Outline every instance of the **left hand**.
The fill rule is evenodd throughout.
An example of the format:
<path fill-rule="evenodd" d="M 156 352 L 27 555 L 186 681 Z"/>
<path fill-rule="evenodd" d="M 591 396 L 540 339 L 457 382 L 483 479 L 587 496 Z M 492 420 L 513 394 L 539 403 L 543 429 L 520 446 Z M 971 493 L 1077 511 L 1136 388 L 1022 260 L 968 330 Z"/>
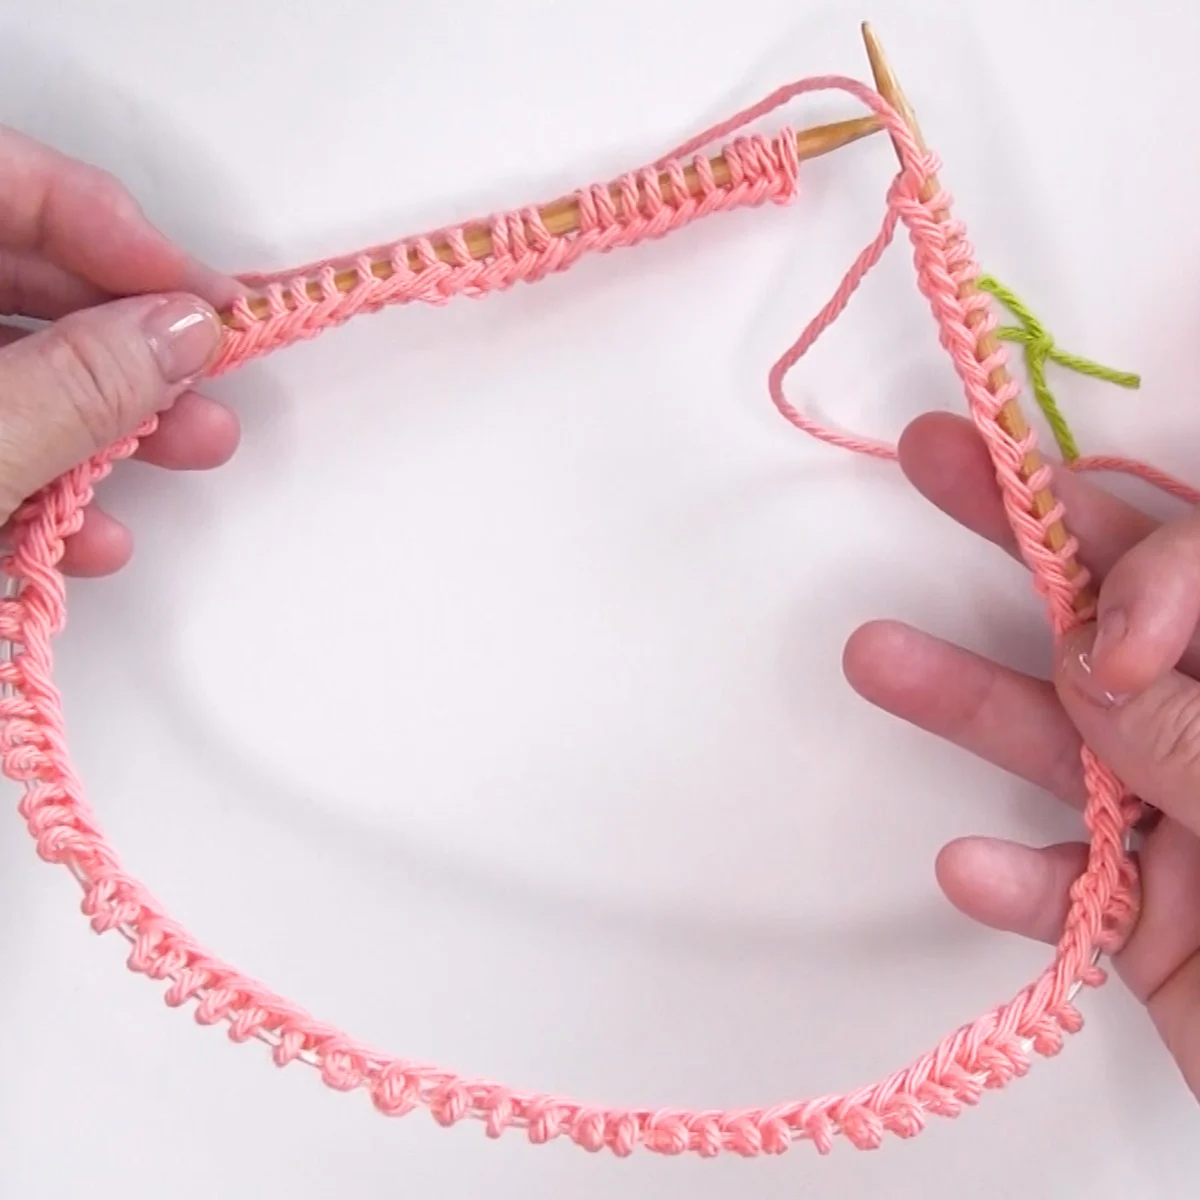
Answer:
<path fill-rule="evenodd" d="M 1072 473 L 1059 468 L 1055 484 L 1086 567 L 1100 583 L 1098 614 L 1104 640 L 1093 624 L 1065 638 L 1052 681 L 1032 678 L 909 627 L 887 621 L 856 630 L 845 650 L 844 667 L 850 684 L 870 702 L 1081 808 L 1085 799 L 1079 750 L 1085 741 L 1132 792 L 1163 812 L 1139 853 L 1141 901 L 1138 923 L 1113 962 L 1122 979 L 1144 1004 L 1194 1094 L 1200 1099 L 1200 681 L 1200 521 L 1195 513 L 1164 526 Z M 935 868 L 945 896 L 963 912 L 986 926 L 1053 943 L 1062 931 L 1070 885 L 1085 866 L 1086 845 L 1077 843 L 1036 848 L 990 838 L 967 837 L 943 847 Z M 1015 547 L 986 448 L 973 426 L 964 419 L 938 413 L 914 421 L 900 441 L 901 468 L 924 496 L 965 527 L 1014 555 Z"/>
<path fill-rule="evenodd" d="M 166 340 L 150 336 L 181 306 L 203 306 L 216 341 L 219 331 L 213 309 L 229 304 L 243 289 L 236 281 L 197 262 L 147 222 L 130 193 L 108 174 L 62 155 L 13 130 L 0 126 L 0 314 L 48 322 L 33 334 L 0 320 L 0 527 L 23 499 L 116 438 L 133 433 L 152 412 L 160 413 L 159 428 L 138 447 L 137 458 L 175 471 L 212 468 L 226 461 L 236 449 L 240 430 L 233 411 L 181 383 L 163 377 L 150 350 Z M 124 566 L 133 548 L 128 529 L 93 504 L 86 510 L 81 530 L 66 541 L 61 569 L 75 575 L 103 575 Z"/>

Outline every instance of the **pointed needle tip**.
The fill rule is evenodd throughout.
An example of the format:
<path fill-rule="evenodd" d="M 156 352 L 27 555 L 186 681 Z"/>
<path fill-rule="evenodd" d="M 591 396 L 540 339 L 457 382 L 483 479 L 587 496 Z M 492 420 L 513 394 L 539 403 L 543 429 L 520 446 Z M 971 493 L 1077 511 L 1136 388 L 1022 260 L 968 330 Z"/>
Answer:
<path fill-rule="evenodd" d="M 875 81 L 880 94 L 890 101 L 888 91 L 899 91 L 898 86 L 878 37 L 870 23 L 864 20 L 861 25 L 861 34 Z"/>
<path fill-rule="evenodd" d="M 888 61 L 878 37 L 869 22 L 863 21 L 861 27 L 864 44 L 878 93 L 898 112 L 919 142 L 922 141 L 920 129 L 913 110 L 904 93 Z"/>

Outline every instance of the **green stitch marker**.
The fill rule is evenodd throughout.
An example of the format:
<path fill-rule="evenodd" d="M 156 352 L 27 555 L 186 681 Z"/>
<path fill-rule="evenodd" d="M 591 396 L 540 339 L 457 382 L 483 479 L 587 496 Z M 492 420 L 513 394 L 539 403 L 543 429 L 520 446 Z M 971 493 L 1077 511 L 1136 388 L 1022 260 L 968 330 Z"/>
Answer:
<path fill-rule="evenodd" d="M 1052 362 L 1076 373 L 1131 389 L 1140 388 L 1140 375 L 1115 370 L 1080 356 L 1060 350 L 1042 323 L 1020 299 L 1000 282 L 989 276 L 980 276 L 976 285 L 1005 306 L 1019 322 L 1018 326 L 998 327 L 994 333 L 999 340 L 1022 345 L 1030 383 L 1037 403 L 1048 423 L 1065 462 L 1071 462 L 1080 456 L 1075 438 L 1050 389 L 1046 376 L 1046 363 Z"/>

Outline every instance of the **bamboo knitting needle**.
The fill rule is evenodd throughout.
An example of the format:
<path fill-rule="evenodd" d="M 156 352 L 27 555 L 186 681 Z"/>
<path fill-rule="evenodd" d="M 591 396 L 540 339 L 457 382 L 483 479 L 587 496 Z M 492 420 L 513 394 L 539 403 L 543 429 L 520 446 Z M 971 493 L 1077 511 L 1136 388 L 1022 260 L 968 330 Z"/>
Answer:
<path fill-rule="evenodd" d="M 880 43 L 869 23 L 863 22 L 862 36 L 878 92 L 902 117 L 919 145 L 924 149 L 925 144 L 914 114 L 887 60 Z M 1014 398 L 1005 405 L 997 416 L 998 423 L 1010 437 L 1019 440 L 1027 436 L 1029 427 L 1018 399 Z M 1056 508 L 1057 501 L 1048 488 L 1034 492 L 1032 511 L 1040 519 Z M 1060 519 L 1046 529 L 1046 544 L 1051 550 L 1059 551 L 1068 543 L 1068 532 Z M 1035 449 L 1027 455 L 1022 464 L 1022 477 L 1027 480 L 1044 465 L 1040 455 Z M 987 334 L 979 340 L 977 356 L 983 359 L 995 353 L 999 345 L 993 334 Z M 1012 380 L 1004 367 L 997 367 L 988 375 L 992 388 L 1007 386 Z M 928 201 L 940 188 L 936 178 L 930 178 L 922 189 L 921 198 Z M 967 318 L 968 327 L 975 328 L 983 319 L 982 311 L 973 311 Z M 1077 609 L 1082 610 L 1091 604 L 1091 596 L 1081 592 L 1076 601 Z M 965 297 L 979 292 L 972 282 L 960 288 L 960 296 Z M 1066 567 L 1069 576 L 1078 572 L 1078 564 L 1072 560 Z M 943 223 L 950 215 L 944 210 L 934 215 Z"/>
<path fill-rule="evenodd" d="M 821 156 L 873 134 L 882 127 L 874 115 L 803 130 L 796 135 L 797 158 L 807 160 Z M 568 196 L 553 202 L 538 211 L 549 234 L 558 237 L 576 232 L 580 226 L 580 211 L 576 197 Z M 465 243 L 472 258 L 485 259 L 493 254 L 492 238 L 486 226 L 476 225 L 464 228 Z M 731 181 L 728 165 L 722 155 L 709 160 L 713 177 L 719 187 L 728 187 Z M 351 290 L 360 280 L 356 269 L 347 269 L 335 274 L 335 285 L 341 293 Z M 698 195 L 702 187 L 695 167 L 690 164 L 684 167 L 684 178 L 690 194 Z M 435 237 L 432 242 L 439 261 L 453 264 L 456 260 L 449 244 Z M 253 316 L 262 319 L 270 313 L 267 302 L 260 296 L 250 296 L 247 301 Z M 371 263 L 371 273 L 382 280 L 394 274 L 390 261 L 383 259 Z M 323 294 L 318 283 L 310 280 L 305 286 L 310 299 L 319 300 Z M 423 265 L 416 252 L 409 250 L 409 267 L 418 272 Z M 666 174 L 661 174 L 659 182 L 663 190 L 669 193 L 673 185 Z M 615 184 L 609 189 L 615 203 L 619 203 L 621 192 Z M 293 298 L 285 293 L 284 302 L 289 309 L 295 306 Z M 231 314 L 223 313 L 222 318 L 226 325 L 235 324 Z"/>

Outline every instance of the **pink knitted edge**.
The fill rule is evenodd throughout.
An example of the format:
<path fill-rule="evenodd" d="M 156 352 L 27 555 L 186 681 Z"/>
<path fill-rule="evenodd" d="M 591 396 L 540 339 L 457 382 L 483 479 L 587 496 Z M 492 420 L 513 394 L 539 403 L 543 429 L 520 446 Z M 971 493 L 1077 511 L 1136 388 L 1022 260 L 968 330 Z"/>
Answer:
<path fill-rule="evenodd" d="M 619 179 L 619 201 L 614 203 L 608 184 L 595 184 L 576 193 L 580 214 L 580 230 L 569 238 L 549 233 L 536 206 L 492 216 L 486 224 L 496 251 L 485 261 L 471 258 L 463 227 L 440 232 L 456 258 L 451 264 L 438 260 L 432 235 L 396 243 L 387 250 L 391 274 L 382 279 L 371 270 L 380 254 L 361 254 L 347 260 L 326 260 L 286 274 L 243 277 L 258 287 L 271 309 L 265 318 L 255 317 L 244 298 L 232 308 L 238 326 L 228 338 L 212 373 L 219 374 L 260 355 L 315 336 L 360 314 L 415 301 L 441 305 L 458 295 L 477 297 L 566 270 L 588 253 L 612 251 L 662 237 L 710 213 L 772 202 L 786 204 L 796 195 L 798 166 L 794 134 L 786 128 L 773 138 L 741 137 L 724 148 L 732 183 L 723 189 L 715 183 L 709 158 L 698 154 L 691 160 L 702 188 L 699 197 L 689 194 L 681 156 L 628 174 Z M 345 293 L 337 288 L 334 277 L 345 268 L 357 272 L 360 283 Z M 308 286 L 315 281 L 323 292 L 319 301 L 311 299 Z M 660 171 L 669 178 L 670 188 L 661 188 Z M 409 262 L 414 255 L 422 265 L 414 271 Z"/>
<path fill-rule="evenodd" d="M 1107 767 L 1084 752 L 1090 846 L 1087 867 L 1072 888 L 1071 907 L 1051 965 L 1012 999 L 948 1035 L 930 1052 L 876 1084 L 848 1092 L 739 1111 L 612 1109 L 466 1077 L 446 1069 L 383 1054 L 330 1027 L 214 956 L 168 915 L 143 885 L 125 871 L 97 824 L 70 762 L 60 699 L 53 682 L 51 641 L 66 622 L 65 585 L 59 569 L 64 539 L 77 531 L 96 484 L 154 427 L 152 423 L 61 478 L 29 501 L 15 518 L 12 555 L 3 564 L 16 590 L 0 603 L 0 638 L 12 652 L 0 666 L 0 758 L 5 773 L 25 788 L 19 809 L 43 859 L 70 868 L 85 891 L 82 906 L 96 932 L 119 930 L 132 944 L 128 967 L 167 984 L 165 999 L 173 1007 L 192 1002 L 200 1024 L 224 1023 L 233 1041 L 266 1041 L 278 1066 L 305 1061 L 335 1090 L 366 1089 L 379 1112 L 397 1117 L 424 1106 L 445 1126 L 466 1118 L 481 1120 L 492 1137 L 519 1126 L 538 1144 L 564 1135 L 585 1149 L 628 1154 L 638 1145 L 663 1154 L 780 1153 L 802 1138 L 827 1153 L 838 1134 L 860 1149 L 878 1147 L 887 1133 L 908 1137 L 922 1130 L 930 1114 L 952 1116 L 1028 1070 L 1034 1054 L 1050 1056 L 1082 1022 L 1071 1000 L 1077 989 L 1104 981 L 1095 959 L 1113 946 L 1133 917 L 1134 874 L 1124 844 L 1139 809 Z M 345 295 L 333 287 L 333 264 L 315 267 L 323 294 L 310 300 L 302 277 L 263 277 L 271 315 L 257 321 L 243 301 L 215 373 L 385 305 L 415 300 L 438 304 L 457 294 L 480 295 L 567 268 L 586 252 L 626 246 L 664 234 L 713 211 L 793 197 L 796 184 L 794 141 L 786 130 L 775 139 L 741 138 L 726 150 L 736 174 L 732 188 L 718 189 L 697 159 L 705 190 L 693 201 L 682 185 L 660 192 L 656 167 L 625 177 L 622 204 L 613 205 L 604 186 L 578 193 L 585 220 L 578 236 L 552 238 L 531 208 L 491 219 L 498 252 L 484 264 L 470 259 L 460 229 L 450 240 L 461 249 L 455 264 L 438 263 L 428 238 L 400 244 L 393 254 L 394 275 L 382 281 L 359 259 L 360 284 Z M 837 315 L 902 221 L 910 233 L 920 283 L 963 385 L 971 415 L 992 456 L 1013 531 L 1059 636 L 1079 620 L 1072 603 L 1084 579 L 1067 575 L 1074 544 L 1057 554 L 1045 548 L 1046 528 L 1058 514 L 1031 516 L 1031 496 L 1046 480 L 1022 481 L 1018 470 L 1034 439 L 1016 443 L 995 421 L 1011 392 L 993 393 L 987 375 L 1005 353 L 977 360 L 979 340 L 995 324 L 985 297 L 960 302 L 959 285 L 979 274 L 969 245 L 931 215 L 948 207 L 948 196 L 921 203 L 920 185 L 936 172 L 936 161 L 917 146 L 900 117 L 872 90 L 850 79 L 827 75 L 795 83 L 689 143 L 665 162 L 667 173 L 677 179 L 682 156 L 807 91 L 847 91 L 879 115 L 901 148 L 903 167 L 891 188 L 885 227 L 858 260 L 833 300 L 773 369 L 769 385 L 777 406 L 808 431 L 856 450 L 888 456 L 888 447 L 826 431 L 805 421 L 782 397 L 785 373 Z M 972 333 L 965 320 L 975 306 L 989 313 Z M 414 273 L 407 262 L 412 247 L 425 265 Z"/>

